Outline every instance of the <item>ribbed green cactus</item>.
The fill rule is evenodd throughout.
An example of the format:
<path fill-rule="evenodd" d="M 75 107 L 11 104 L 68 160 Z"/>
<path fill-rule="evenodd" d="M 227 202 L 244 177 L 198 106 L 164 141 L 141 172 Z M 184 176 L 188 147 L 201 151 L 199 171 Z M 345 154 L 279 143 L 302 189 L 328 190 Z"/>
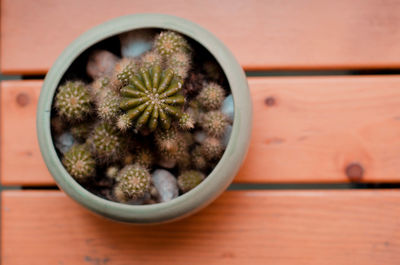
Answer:
<path fill-rule="evenodd" d="M 121 170 L 116 178 L 118 182 L 117 187 L 122 192 L 123 196 L 126 200 L 132 199 L 134 200 L 143 197 L 146 192 L 149 192 L 150 188 L 151 177 L 149 172 L 145 168 L 138 165 L 127 165 Z M 121 197 L 121 194 L 118 196 Z"/>
<path fill-rule="evenodd" d="M 62 162 L 69 174 L 79 182 L 84 182 L 90 177 L 94 175 L 95 171 L 95 160 L 92 155 L 87 146 L 88 145 L 82 144 L 84 145 L 76 145 L 72 146 L 70 150 L 63 156 Z"/>
<path fill-rule="evenodd" d="M 204 109 L 209 110 L 215 110 L 221 107 L 222 103 L 225 98 L 225 92 L 223 88 L 219 85 L 216 83 L 211 82 L 211 83 L 205 83 L 197 98 L 199 103 Z"/>
<path fill-rule="evenodd" d="M 168 56 L 179 51 L 185 51 L 189 50 L 189 47 L 187 42 L 182 36 L 175 32 L 171 31 L 164 31 L 157 35 L 155 40 L 154 45 L 156 49 L 161 55 Z"/>
<path fill-rule="evenodd" d="M 204 180 L 205 176 L 202 172 L 193 170 L 190 170 L 182 172 L 182 174 L 178 176 L 178 178 L 177 182 L 179 187 L 183 193 L 185 193 L 191 190 L 201 183 Z"/>
<path fill-rule="evenodd" d="M 216 137 L 219 137 L 223 135 L 228 124 L 229 124 L 228 117 L 220 111 L 211 111 L 202 115 L 201 124 L 201 125 L 208 135 Z"/>
<path fill-rule="evenodd" d="M 161 127 L 165 129 L 169 129 L 171 125 L 171 119 L 181 117 L 181 107 L 185 100 L 184 96 L 179 93 L 182 86 L 182 79 L 175 76 L 173 71 L 170 69 L 162 71 L 161 67 L 157 65 L 150 69 L 142 68 L 139 75 L 134 75 L 130 80 L 130 84 L 121 89 L 121 94 L 123 98 L 119 107 L 126 111 L 128 116 L 134 123 L 135 128 L 138 129 L 145 125 L 150 131 L 154 131 L 160 122 Z"/>
<path fill-rule="evenodd" d="M 91 99 L 89 91 L 85 85 L 85 84 L 79 81 L 68 81 L 63 85 L 59 87 L 58 92 L 55 98 L 55 106 L 61 116 L 71 121 L 78 121 L 83 119 L 91 110 Z"/>
<path fill-rule="evenodd" d="M 124 140 L 116 128 L 108 123 L 104 122 L 99 122 L 101 123 L 97 124 L 93 130 L 92 134 L 88 140 L 91 145 L 94 154 L 103 162 L 112 162 L 119 158 L 123 156 L 124 152 L 125 145 L 124 144 Z"/>

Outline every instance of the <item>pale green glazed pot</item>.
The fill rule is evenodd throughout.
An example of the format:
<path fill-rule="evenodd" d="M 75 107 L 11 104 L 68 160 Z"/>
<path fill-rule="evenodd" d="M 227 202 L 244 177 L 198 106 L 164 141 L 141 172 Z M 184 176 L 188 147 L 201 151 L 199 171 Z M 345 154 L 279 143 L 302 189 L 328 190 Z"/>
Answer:
<path fill-rule="evenodd" d="M 250 140 L 252 124 L 252 105 L 246 77 L 242 69 L 229 50 L 212 34 L 198 25 L 184 19 L 167 15 L 153 14 L 137 14 L 117 18 L 100 25 L 84 33 L 66 48 L 56 61 L 46 76 L 40 95 L 37 112 L 37 133 L 42 155 L 47 166 L 58 186 L 78 203 L 98 214 L 115 220 L 133 223 L 160 223 L 178 219 L 193 213 L 209 204 L 227 188 L 237 173 L 246 155 Z M 71 177 L 63 166 L 56 152 L 51 136 L 50 119 L 53 97 L 61 79 L 72 62 L 85 50 L 100 41 L 118 34 L 140 28 L 153 28 L 170 29 L 181 33 L 195 40 L 206 48 L 216 59 L 221 66 L 228 80 L 234 99 L 234 119 L 232 133 L 226 150 L 218 164 L 206 179 L 194 189 L 168 202 L 149 205 L 128 205 L 107 200 L 97 196 L 86 190 Z"/>

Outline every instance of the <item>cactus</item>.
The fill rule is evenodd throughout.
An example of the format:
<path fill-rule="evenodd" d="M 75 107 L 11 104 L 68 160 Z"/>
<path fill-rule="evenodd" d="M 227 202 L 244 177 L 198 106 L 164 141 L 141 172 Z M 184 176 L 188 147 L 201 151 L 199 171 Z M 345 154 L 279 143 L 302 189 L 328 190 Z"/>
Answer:
<path fill-rule="evenodd" d="M 184 130 L 189 130 L 194 128 L 195 122 L 195 121 L 190 112 L 185 112 L 184 114 L 183 112 L 178 122 L 179 127 Z"/>
<path fill-rule="evenodd" d="M 116 125 L 119 130 L 123 132 L 127 131 L 132 125 L 132 121 L 131 120 L 127 114 L 121 114 L 117 119 Z"/>
<path fill-rule="evenodd" d="M 152 165 L 154 161 L 154 156 L 150 149 L 148 148 L 142 147 L 140 147 L 136 150 L 135 155 L 135 159 L 134 157 L 135 164 L 137 164 L 145 168 L 149 169 Z"/>
<path fill-rule="evenodd" d="M 156 131 L 155 135 L 154 136 L 156 144 L 159 150 L 174 151 L 178 150 L 177 149 L 178 141 L 178 133 L 176 128 L 174 127 L 170 128 L 170 130 L 165 130 L 167 131 L 160 130 Z"/>
<path fill-rule="evenodd" d="M 146 53 L 141 57 L 141 63 L 142 67 L 147 68 L 152 68 L 153 66 L 160 65 L 158 66 L 162 65 L 163 60 L 161 55 L 156 51 L 150 51 Z"/>
<path fill-rule="evenodd" d="M 121 89 L 121 94 L 123 98 L 119 107 L 126 111 L 128 116 L 134 123 L 136 129 L 139 129 L 146 124 L 150 131 L 154 131 L 160 122 L 162 128 L 169 129 L 171 125 L 171 116 L 177 118 L 181 117 L 181 106 L 185 101 L 184 95 L 178 94 L 182 86 L 182 81 L 179 77 L 175 77 L 173 71 L 169 69 L 162 71 L 160 66 L 155 66 L 150 69 L 142 68 L 139 75 L 135 75 L 131 80 L 131 84 Z"/>
<path fill-rule="evenodd" d="M 104 122 L 100 122 L 102 123 L 97 124 L 94 129 L 89 139 L 89 143 L 90 143 L 94 154 L 103 162 L 111 162 L 116 160 L 123 155 L 124 151 L 124 143 L 123 139 L 116 128 L 109 124 Z"/>
<path fill-rule="evenodd" d="M 178 176 L 178 178 L 177 182 L 180 189 L 183 193 L 185 193 L 191 190 L 201 183 L 204 180 L 205 176 L 202 172 L 193 170 L 190 170 L 182 172 L 182 174 Z"/>
<path fill-rule="evenodd" d="M 117 177 L 118 182 L 117 186 L 128 201 L 130 199 L 135 200 L 144 196 L 146 192 L 149 192 L 150 190 L 151 177 L 149 172 L 144 168 L 138 165 L 127 165 L 120 171 Z"/>
<path fill-rule="evenodd" d="M 99 97 L 96 103 L 97 109 L 97 113 L 100 118 L 106 121 L 113 121 L 118 115 L 120 111 L 119 105 L 120 103 L 120 98 L 117 92 L 116 92 L 112 90 L 107 90 L 102 97 Z"/>
<path fill-rule="evenodd" d="M 201 146 L 202 153 L 208 160 L 212 160 L 217 159 L 221 156 L 224 150 L 224 148 L 220 140 L 216 138 L 212 137 L 207 137 L 203 142 Z"/>
<path fill-rule="evenodd" d="M 118 62 L 116 64 L 110 82 L 110 86 L 113 90 L 117 91 L 122 87 L 126 85 L 137 70 L 138 66 L 138 62 L 132 58 L 123 58 Z"/>
<path fill-rule="evenodd" d="M 186 78 L 190 69 L 191 60 L 191 56 L 187 53 L 182 51 L 177 52 L 170 55 L 167 61 L 167 66 L 172 69 L 173 69 L 175 73 L 183 79 L 187 79 Z"/>
<path fill-rule="evenodd" d="M 202 115 L 201 124 L 202 128 L 206 131 L 208 135 L 216 137 L 218 137 L 222 136 L 225 131 L 225 130 L 229 123 L 228 118 L 227 116 L 220 111 L 211 111 Z"/>
<path fill-rule="evenodd" d="M 88 90 L 86 86 L 82 82 L 78 81 L 68 81 L 63 85 L 59 87 L 59 90 L 55 98 L 55 106 L 61 116 L 65 118 L 70 121 L 78 121 L 83 119 L 91 110 L 91 98 Z"/>
<path fill-rule="evenodd" d="M 156 38 L 154 44 L 155 48 L 158 52 L 159 54 L 163 55 L 168 56 L 179 51 L 185 51 L 189 50 L 189 47 L 186 40 L 180 35 L 179 34 L 172 31 L 162 31 Z"/>
<path fill-rule="evenodd" d="M 223 88 L 219 85 L 216 83 L 210 82 L 212 83 L 205 83 L 197 98 L 201 106 L 205 109 L 209 111 L 210 110 L 215 110 L 221 107 L 224 99 L 225 97 L 225 92 Z"/>
<path fill-rule="evenodd" d="M 106 170 L 106 176 L 111 179 L 115 179 L 117 177 L 119 170 L 119 168 L 118 167 L 114 165 L 115 166 L 109 166 Z"/>
<path fill-rule="evenodd" d="M 69 174 L 79 182 L 84 182 L 90 177 L 94 175 L 95 171 L 95 161 L 90 152 L 85 144 L 81 145 L 75 145 L 63 156 L 62 162 Z"/>
<path fill-rule="evenodd" d="M 203 151 L 201 146 L 196 146 L 193 150 L 191 154 L 192 154 L 192 163 L 196 169 L 201 170 L 203 170 L 207 168 L 207 159 L 206 161 L 204 154 L 203 156 Z"/>
<path fill-rule="evenodd" d="M 103 96 L 105 91 L 107 91 L 107 87 L 108 87 L 110 83 L 110 79 L 107 77 L 100 77 L 93 81 L 90 85 L 90 92 L 92 100 L 92 101 L 96 101 Z"/>
<path fill-rule="evenodd" d="M 72 126 L 70 130 L 71 133 L 74 138 L 80 140 L 84 140 L 87 138 L 91 131 L 91 124 L 87 122 L 83 123 L 82 123 Z"/>

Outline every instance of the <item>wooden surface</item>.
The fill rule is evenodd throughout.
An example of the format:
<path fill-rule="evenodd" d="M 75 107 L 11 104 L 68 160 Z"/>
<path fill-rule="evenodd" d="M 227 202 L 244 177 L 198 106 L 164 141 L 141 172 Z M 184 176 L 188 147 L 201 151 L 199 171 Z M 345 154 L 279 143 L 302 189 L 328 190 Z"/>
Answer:
<path fill-rule="evenodd" d="M 369 182 L 400 182 L 400 141 L 397 140 L 400 134 L 400 76 L 362 77 L 338 77 L 299 77 L 249 78 L 254 108 L 254 125 L 251 146 L 245 163 L 234 181 L 238 182 L 263 183 L 318 182 L 347 182 L 346 167 L 352 163 L 359 163 L 365 171 L 360 181 Z M 1 86 L 1 180 L 4 185 L 53 185 L 54 183 L 44 164 L 39 150 L 35 132 L 36 106 L 42 81 L 6 81 Z"/>
<path fill-rule="evenodd" d="M 372 189 L 324 190 L 246 190 L 226 192 L 210 206 L 193 216 L 178 222 L 159 226 L 141 227 L 112 222 L 93 215 L 57 190 L 43 190 L 43 186 L 54 185 L 41 157 L 37 142 L 35 123 L 36 107 L 42 80 L 4 81 L 0 85 L 0 185 L 32 187 L 39 186 L 39 190 L 30 191 L 16 190 L 1 192 L 0 261 L 2 265 L 48 264 L 65 265 L 185 264 L 372 265 L 398 265 L 400 260 L 400 191 Z M 324 69 L 383 69 L 387 68 L 400 69 L 400 1 L 357 0 L 247 1 L 165 1 L 157 0 L 140 1 L 122 0 L 111 1 L 51 0 L 32 1 L 20 0 L 0 0 L 0 67 L 4 74 L 45 74 L 58 55 L 72 40 L 91 27 L 120 15 L 144 12 L 172 14 L 192 20 L 211 31 L 231 49 L 243 67 L 253 70 Z M 400 75 L 369 76 L 271 77 L 249 78 L 254 108 L 254 124 L 251 145 L 247 158 L 235 180 L 239 183 L 253 183 L 256 189 L 265 188 L 267 183 L 344 183 L 349 182 L 400 183 Z"/>
<path fill-rule="evenodd" d="M 208 29 L 228 45 L 243 66 L 248 69 L 294 69 L 371 68 L 394 68 L 400 65 L 400 1 L 360 0 L 339 0 L 335 1 L 323 0 L 286 1 L 230 0 L 181 1 L 175 0 L 166 2 L 161 0 L 134 1 L 130 0 L 99 0 L 95 2 L 76 0 L 65 1 L 61 0 L 28 1 L 24 0 L 2 0 L 1 17 L 1 68 L 4 73 L 45 73 L 60 53 L 71 41 L 90 28 L 118 16 L 136 13 L 165 13 L 189 19 Z"/>
<path fill-rule="evenodd" d="M 2 218 L 2 264 L 12 265 L 23 264 L 64 264 L 206 264 L 252 264 L 341 265 L 355 264 L 370 265 L 397 265 L 400 259 L 400 224 L 399 220 L 400 204 L 400 192 L 388 190 L 384 191 L 235 191 L 227 192 L 209 207 L 196 215 L 174 223 L 164 225 L 143 227 L 126 225 L 109 221 L 93 215 L 74 203 L 62 193 L 57 191 L 11 191 L 3 192 L 2 200 L 4 208 Z"/>

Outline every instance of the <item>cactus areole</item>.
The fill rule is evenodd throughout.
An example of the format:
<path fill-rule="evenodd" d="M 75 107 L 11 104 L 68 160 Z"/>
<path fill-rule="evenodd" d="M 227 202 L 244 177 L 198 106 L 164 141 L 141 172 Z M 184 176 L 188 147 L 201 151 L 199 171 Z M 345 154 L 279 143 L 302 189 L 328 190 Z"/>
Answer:
<path fill-rule="evenodd" d="M 139 14 L 120 17 L 93 28 L 78 38 L 65 49 L 48 72 L 41 91 L 37 112 L 37 133 L 42 156 L 57 185 L 72 198 L 85 207 L 98 214 L 115 220 L 133 223 L 160 223 L 178 219 L 193 213 L 209 204 L 227 188 L 236 174 L 246 155 L 251 135 L 252 108 L 246 77 L 241 67 L 227 48 L 208 31 L 189 21 L 171 16 L 155 14 Z M 233 109 L 233 118 L 225 113 L 223 107 L 228 102 Z M 91 58 L 92 54 L 108 54 Z M 106 50 L 95 50 L 106 46 Z M 123 54 L 128 50 L 131 55 Z"/>

